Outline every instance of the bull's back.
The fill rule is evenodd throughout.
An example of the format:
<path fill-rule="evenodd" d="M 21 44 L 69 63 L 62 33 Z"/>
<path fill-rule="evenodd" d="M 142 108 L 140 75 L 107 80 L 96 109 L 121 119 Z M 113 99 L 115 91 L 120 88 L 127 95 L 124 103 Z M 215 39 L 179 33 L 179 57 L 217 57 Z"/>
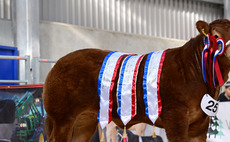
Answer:
<path fill-rule="evenodd" d="M 86 107 L 98 110 L 98 101 L 99 101 L 97 93 L 97 80 L 100 69 L 102 64 L 105 57 L 110 51 L 105 51 L 97 49 L 85 49 L 83 50 L 79 50 L 66 55 L 58 60 L 58 61 L 49 73 L 46 79 L 44 86 L 44 94 L 43 96 L 45 108 L 47 113 L 60 114 L 60 113 L 64 114 L 68 114 L 70 110 L 73 112 L 73 109 L 83 109 Z"/>

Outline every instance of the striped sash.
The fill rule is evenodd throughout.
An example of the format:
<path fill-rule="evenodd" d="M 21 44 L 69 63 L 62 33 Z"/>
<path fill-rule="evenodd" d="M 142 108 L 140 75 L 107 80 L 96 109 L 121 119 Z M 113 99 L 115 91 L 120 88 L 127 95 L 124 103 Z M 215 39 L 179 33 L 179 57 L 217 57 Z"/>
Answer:
<path fill-rule="evenodd" d="M 102 65 L 101 69 L 99 73 L 98 82 L 98 93 L 100 101 L 99 102 L 99 107 L 100 107 L 98 115 L 98 120 L 100 124 L 102 129 L 104 129 L 106 125 L 110 123 L 112 119 L 112 107 L 113 103 L 112 96 L 112 92 L 114 85 L 115 79 L 120 62 L 125 53 L 115 52 L 117 51 L 113 52 L 110 52 L 105 58 Z"/>
<path fill-rule="evenodd" d="M 122 64 L 118 81 L 117 93 L 118 107 L 118 114 L 120 117 L 124 125 L 126 125 L 136 114 L 136 84 L 137 76 L 139 65 L 144 55 L 140 55 L 136 56 L 137 55 L 132 55 L 126 57 Z"/>
<path fill-rule="evenodd" d="M 148 55 L 145 65 L 143 79 L 143 88 L 144 96 L 145 112 L 152 122 L 154 124 L 156 120 L 161 113 L 162 108 L 161 103 L 160 92 L 159 94 L 160 77 L 162 68 L 166 50 L 164 51 L 153 52 Z"/>
<path fill-rule="evenodd" d="M 98 115 L 98 120 L 100 124 L 102 129 L 104 129 L 106 125 L 110 123 L 112 119 L 112 105 L 113 107 L 112 91 L 114 87 L 116 75 L 119 74 L 117 85 L 117 92 L 118 114 L 124 125 L 126 125 L 136 114 L 136 81 L 140 63 L 144 56 L 145 55 L 130 55 L 125 58 L 121 65 L 121 60 L 124 55 L 128 55 L 127 53 L 123 53 L 114 51 L 116 52 L 111 52 L 106 56 L 104 60 L 99 74 L 98 83 L 99 107 L 100 107 Z M 165 51 L 160 51 L 154 52 L 148 54 L 144 69 L 143 82 L 144 101 L 145 107 L 145 112 L 152 122 L 154 123 L 161 113 L 162 108 L 160 96 L 159 92 L 160 78 L 162 68 L 165 55 Z M 120 70 L 118 71 L 119 66 L 121 66 Z"/>

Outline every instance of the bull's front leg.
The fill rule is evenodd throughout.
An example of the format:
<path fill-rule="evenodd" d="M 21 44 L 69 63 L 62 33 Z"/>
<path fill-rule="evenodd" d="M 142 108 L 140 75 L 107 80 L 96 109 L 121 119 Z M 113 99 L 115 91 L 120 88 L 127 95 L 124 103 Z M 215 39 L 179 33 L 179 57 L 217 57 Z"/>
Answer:
<path fill-rule="evenodd" d="M 190 124 L 189 129 L 189 135 L 188 133 L 189 137 L 189 142 L 206 142 L 207 135 L 209 123 L 209 117 L 205 115 L 202 116 L 204 117 L 199 118 L 198 121 L 197 121 L 192 124 Z"/>
<path fill-rule="evenodd" d="M 188 119 L 188 110 L 186 106 L 181 104 L 182 103 L 175 104 L 175 103 L 172 105 L 168 105 L 164 107 L 163 108 L 161 116 L 164 128 L 165 128 L 167 137 L 169 142 L 188 142 L 188 130 L 189 126 Z"/>

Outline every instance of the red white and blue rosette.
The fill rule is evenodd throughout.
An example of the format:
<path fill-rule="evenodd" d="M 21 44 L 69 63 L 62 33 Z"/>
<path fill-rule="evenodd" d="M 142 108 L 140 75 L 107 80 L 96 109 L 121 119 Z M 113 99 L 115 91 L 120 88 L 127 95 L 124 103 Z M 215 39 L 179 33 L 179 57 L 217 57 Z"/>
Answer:
<path fill-rule="evenodd" d="M 214 36 L 210 36 L 209 32 L 206 37 L 204 39 L 204 48 L 202 52 L 202 73 L 204 81 L 205 82 L 207 82 L 207 76 L 206 72 L 208 72 L 209 75 L 210 85 L 212 88 L 212 82 L 213 82 L 215 89 L 216 87 L 215 77 L 217 77 L 218 81 L 218 82 L 220 86 L 224 84 L 224 83 L 221 72 L 219 66 L 217 59 L 216 61 L 217 56 L 220 56 L 224 54 L 226 49 L 226 46 L 230 44 L 230 42 L 229 40 L 226 44 L 225 41 L 225 40 L 221 38 L 216 39 Z M 206 71 L 207 62 L 208 60 L 209 66 L 207 70 Z M 220 47 L 218 50 L 218 45 L 220 45 Z"/>
<path fill-rule="evenodd" d="M 219 38 L 217 40 L 217 45 L 220 45 L 220 49 L 217 49 L 214 54 L 212 70 L 213 74 L 213 83 L 215 88 L 216 88 L 215 77 L 215 73 L 216 71 L 217 78 L 220 86 L 224 84 L 224 83 L 221 73 L 218 62 L 217 63 L 216 57 L 219 56 L 223 55 L 226 49 L 226 44 L 224 40 L 225 39 Z"/>
<path fill-rule="evenodd" d="M 211 48 L 210 43 L 210 37 L 209 39 L 210 35 L 209 32 L 206 37 L 204 39 L 204 48 L 202 52 L 202 73 L 204 81 L 207 82 L 206 76 L 207 78 L 206 74 L 206 70 L 204 69 L 206 69 L 207 61 L 208 52 L 210 49 Z"/>

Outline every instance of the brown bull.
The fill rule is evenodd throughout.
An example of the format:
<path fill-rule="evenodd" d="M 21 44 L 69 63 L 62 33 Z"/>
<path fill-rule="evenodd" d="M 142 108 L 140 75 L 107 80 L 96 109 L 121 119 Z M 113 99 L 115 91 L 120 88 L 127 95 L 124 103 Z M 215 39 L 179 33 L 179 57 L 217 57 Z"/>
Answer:
<path fill-rule="evenodd" d="M 196 25 L 200 34 L 196 37 L 188 41 L 184 46 L 166 51 L 164 64 L 161 75 L 160 82 L 160 95 L 162 103 L 162 113 L 154 125 L 165 128 L 169 142 L 178 142 L 197 141 L 202 142 L 206 141 L 206 135 L 209 123 L 209 117 L 201 110 L 200 103 L 204 94 L 208 94 L 217 100 L 220 88 L 216 80 L 217 88 L 209 87 L 212 81 L 208 78 L 205 84 L 202 74 L 201 57 L 204 46 L 203 38 L 205 37 L 202 31 L 203 28 L 205 33 L 209 33 L 214 36 L 222 38 L 226 41 L 230 40 L 230 21 L 226 20 L 217 20 L 209 24 L 199 20 Z M 44 103 L 47 114 L 46 126 L 47 128 L 47 135 L 50 142 L 70 142 L 68 141 L 86 142 L 90 140 L 98 124 L 97 118 L 99 107 L 99 100 L 97 86 L 99 72 L 105 56 L 111 51 L 107 51 L 96 49 L 85 49 L 70 53 L 59 60 L 47 76 L 44 87 Z M 143 99 L 143 95 L 142 84 L 144 65 L 147 56 L 146 54 L 140 64 L 136 86 L 137 98 L 137 115 L 125 126 L 128 128 L 135 124 L 143 122 L 148 124 L 153 125 L 149 118 L 145 114 L 145 109 Z M 228 45 L 224 55 L 217 57 L 224 82 L 228 80 L 228 73 L 230 69 L 230 46 Z M 124 127 L 117 113 L 117 103 L 113 104 L 112 119 L 120 128 Z M 116 93 L 116 83 L 113 90 L 113 101 L 117 102 Z"/>

